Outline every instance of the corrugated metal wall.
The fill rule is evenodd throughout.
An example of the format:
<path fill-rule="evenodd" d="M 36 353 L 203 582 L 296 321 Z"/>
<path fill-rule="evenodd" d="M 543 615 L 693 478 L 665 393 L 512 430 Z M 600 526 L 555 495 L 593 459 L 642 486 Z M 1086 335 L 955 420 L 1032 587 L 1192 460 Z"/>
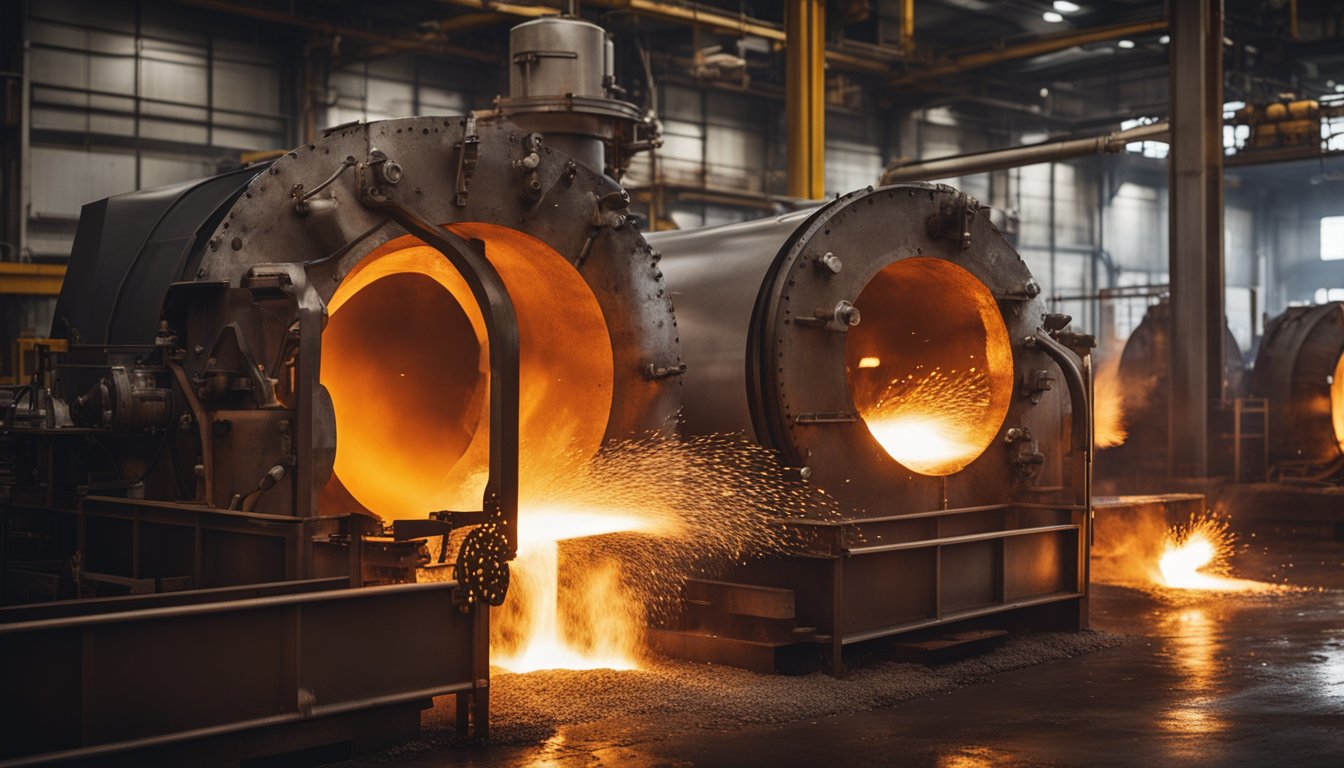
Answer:
<path fill-rule="evenodd" d="M 26 28 L 31 119 L 24 218 L 26 258 L 57 261 L 67 256 L 81 204 L 108 195 L 207 175 L 247 150 L 285 149 L 303 140 L 304 103 L 311 98 L 314 127 L 419 114 L 450 114 L 487 106 L 504 85 L 505 72 L 483 77 L 481 65 L 459 64 L 428 55 L 397 54 L 366 61 L 342 60 L 338 50 L 318 51 L 321 71 L 308 94 L 302 85 L 305 33 L 147 0 L 44 0 L 30 3 Z M 1148 165 L 1144 174 L 1094 159 L 945 180 L 995 207 L 995 221 L 1014 241 L 1049 295 L 1091 294 L 1101 287 L 1165 282 L 1167 275 L 1167 204 L 1160 162 L 1128 158 Z M 683 228 L 759 217 L 785 189 L 785 136 L 783 100 L 752 91 L 709 85 L 674 76 L 657 88 L 665 142 L 656 159 L 657 177 L 668 186 L 666 216 Z M 990 126 L 947 107 L 918 110 L 905 115 L 832 107 L 826 117 L 826 194 L 872 185 L 890 158 L 931 159 L 1033 140 L 1005 118 Z M 1251 215 L 1255 204 L 1231 195 L 1227 217 L 1229 313 L 1248 316 L 1232 323 L 1240 339 L 1250 341 L 1248 286 L 1264 286 L 1275 274 L 1271 250 L 1295 250 L 1288 241 L 1302 224 L 1295 218 L 1280 227 L 1270 214 Z M 1290 275 L 1260 306 L 1274 312 L 1306 290 L 1307 281 Z M 7 324 L 45 333 L 50 302 L 41 301 Z M 646 156 L 637 160 L 625 182 L 634 188 L 651 184 L 654 163 Z M 1114 332 L 1126 336 L 1142 308 L 1141 303 L 1115 315 Z M 1081 303 L 1061 305 L 1091 329 L 1100 317 Z"/>
<path fill-rule="evenodd" d="M 45 0 L 31 4 L 27 26 L 31 145 L 29 165 L 28 249 L 33 259 L 58 259 L 68 254 L 75 222 L 84 203 L 117 193 L 181 181 L 213 173 L 220 162 L 235 160 L 242 151 L 284 148 L 294 144 L 292 106 L 287 98 L 285 64 L 279 50 L 210 28 L 201 15 L 186 8 L 127 0 Z"/>

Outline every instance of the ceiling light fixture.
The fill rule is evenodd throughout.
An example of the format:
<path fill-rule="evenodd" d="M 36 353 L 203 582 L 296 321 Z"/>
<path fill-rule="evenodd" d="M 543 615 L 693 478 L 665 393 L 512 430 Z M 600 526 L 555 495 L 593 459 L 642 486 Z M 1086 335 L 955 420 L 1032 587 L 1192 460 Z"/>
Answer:
<path fill-rule="evenodd" d="M 1119 48 L 1124 49 L 1132 49 L 1135 47 L 1135 43 L 1133 41 L 1125 39 L 1121 39 L 1117 44 Z"/>
<path fill-rule="evenodd" d="M 1163 45 L 1166 45 L 1170 43 L 1170 36 L 1165 34 L 1158 38 L 1158 42 Z"/>
<path fill-rule="evenodd" d="M 1043 20 L 1049 23 L 1059 23 L 1064 21 L 1062 14 L 1052 11 L 1045 11 L 1042 16 Z"/>
<path fill-rule="evenodd" d="M 1060 13 L 1076 13 L 1081 10 L 1081 6 L 1067 0 L 1054 0 L 1053 4 L 1053 8 Z"/>

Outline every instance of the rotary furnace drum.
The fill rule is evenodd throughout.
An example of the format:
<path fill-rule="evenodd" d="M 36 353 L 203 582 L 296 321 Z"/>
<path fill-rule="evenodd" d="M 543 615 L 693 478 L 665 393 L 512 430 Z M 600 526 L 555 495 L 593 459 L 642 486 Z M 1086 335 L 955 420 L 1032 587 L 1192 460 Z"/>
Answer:
<path fill-rule="evenodd" d="M 1322 479 L 1338 475 L 1344 466 L 1344 302 L 1332 302 L 1322 305 L 1291 308 L 1268 323 L 1256 360 L 1251 379 L 1251 388 L 1255 397 L 1264 398 L 1269 406 L 1270 460 L 1281 478 Z"/>
<path fill-rule="evenodd" d="M 250 728 L 293 727 L 282 744 L 291 749 L 418 731 L 420 706 L 432 696 L 459 694 L 459 722 L 484 737 L 488 681 L 488 604 L 502 600 L 516 537 L 518 483 L 590 456 L 605 439 L 671 429 L 679 406 L 678 349 L 670 301 L 649 249 L 626 212 L 628 196 L 614 180 L 629 152 L 655 142 L 640 111 L 606 97 L 610 61 L 600 29 L 575 19 L 548 19 L 515 29 L 513 60 L 532 87 L 489 113 L 340 126 L 270 163 L 207 180 L 115 197 L 85 207 L 52 335 L 70 342 L 67 355 L 47 355 L 33 382 L 8 392 L 1 455 L 4 603 L 31 603 L 0 609 L 0 760 L 55 754 L 95 762 L 126 750 L 149 750 L 164 762 L 195 762 L 190 750 L 268 748 L 227 734 Z M 431 558 L 425 538 L 469 528 L 453 573 L 413 584 Z M 538 132 L 549 123 L 576 160 Z M 601 84 L 572 100 L 566 81 Z M 115 600 L 39 602 L 130 593 Z"/>
<path fill-rule="evenodd" d="M 741 432 L 777 450 L 786 464 L 837 500 L 840 518 L 797 522 L 807 554 L 748 565 L 726 584 L 692 584 L 694 605 L 680 631 L 660 633 L 660 643 L 686 655 L 734 660 L 761 668 L 775 667 L 803 641 L 825 645 L 836 669 L 846 644 L 1015 609 L 1076 627 L 1085 622 L 1090 430 L 1085 357 L 1092 339 L 1063 331 L 1069 318 L 1046 314 L 1029 270 L 975 201 L 945 186 L 918 184 L 854 192 L 815 209 L 744 224 L 649 235 L 673 295 L 686 364 L 683 427 L 688 433 Z M 748 629 L 734 646 L 728 626 L 743 627 L 740 605 L 771 606 L 746 612 Z"/>
<path fill-rule="evenodd" d="M 1170 333 L 1170 305 L 1166 298 L 1150 307 L 1127 341 L 1116 372 L 1126 438 L 1123 444 L 1099 451 L 1095 463 L 1097 485 L 1107 493 L 1140 493 L 1166 490 L 1164 482 L 1180 469 L 1169 466 L 1169 397 L 1171 356 Z M 1240 349 L 1230 330 L 1224 326 L 1223 387 L 1229 400 L 1241 396 L 1246 388 L 1246 370 Z M 1233 455 L 1231 444 L 1231 408 L 1216 407 L 1211 414 L 1211 429 L 1227 438 L 1210 442 L 1210 462 L 1215 471 L 1230 474 Z"/>

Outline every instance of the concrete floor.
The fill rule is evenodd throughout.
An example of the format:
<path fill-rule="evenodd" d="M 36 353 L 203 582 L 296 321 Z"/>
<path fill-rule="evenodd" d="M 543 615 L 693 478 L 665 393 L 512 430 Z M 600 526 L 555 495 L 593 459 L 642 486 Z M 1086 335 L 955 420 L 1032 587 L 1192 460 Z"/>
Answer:
<path fill-rule="evenodd" d="M 559 727 L 545 743 L 530 746 L 446 747 L 401 758 L 385 755 L 376 760 L 411 766 L 732 766 L 755 765 L 931 766 L 1282 765 L 1344 765 L 1344 543 L 1303 539 L 1286 530 L 1243 539 L 1249 546 L 1235 561 L 1238 576 L 1295 585 L 1292 591 L 1235 595 L 1159 591 L 1095 584 L 1091 620 L 1095 629 L 1128 635 L 1132 639 L 1115 648 L 1000 674 L 990 680 L 856 714 L 813 719 L 799 711 L 797 722 L 710 730 L 681 728 L 676 721 L 607 720 L 596 724 Z"/>

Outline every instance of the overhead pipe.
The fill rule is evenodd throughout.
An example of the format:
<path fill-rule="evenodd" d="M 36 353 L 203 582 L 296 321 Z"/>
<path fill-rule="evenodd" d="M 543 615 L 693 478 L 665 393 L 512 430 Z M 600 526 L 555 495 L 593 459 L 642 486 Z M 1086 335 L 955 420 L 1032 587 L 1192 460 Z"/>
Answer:
<path fill-rule="evenodd" d="M 994 171 L 1046 162 L 1054 162 L 1096 154 L 1119 153 L 1128 143 L 1166 140 L 1169 128 L 1165 122 L 1161 122 L 1091 137 L 1047 142 L 1000 150 L 963 155 L 910 164 L 888 167 L 880 178 L 880 185 L 946 178 Z"/>
<path fill-rule="evenodd" d="M 287 12 L 247 6 L 221 0 L 174 0 L 177 4 L 254 19 L 270 23 L 309 29 L 332 36 L 364 41 L 384 46 L 395 51 L 427 53 L 489 63 L 499 61 L 497 55 L 467 47 L 452 45 L 429 36 L 405 36 L 342 25 L 321 19 L 296 15 Z"/>
<path fill-rule="evenodd" d="M 1169 27 L 1166 18 L 1072 31 L 1057 35 L 1045 36 L 1016 45 L 992 47 L 988 49 L 953 56 L 942 62 L 926 68 L 912 70 L 893 78 L 888 84 L 892 87 L 907 86 L 924 79 L 959 73 L 1003 62 L 1033 57 L 1068 49 L 1076 46 L 1164 31 Z"/>

